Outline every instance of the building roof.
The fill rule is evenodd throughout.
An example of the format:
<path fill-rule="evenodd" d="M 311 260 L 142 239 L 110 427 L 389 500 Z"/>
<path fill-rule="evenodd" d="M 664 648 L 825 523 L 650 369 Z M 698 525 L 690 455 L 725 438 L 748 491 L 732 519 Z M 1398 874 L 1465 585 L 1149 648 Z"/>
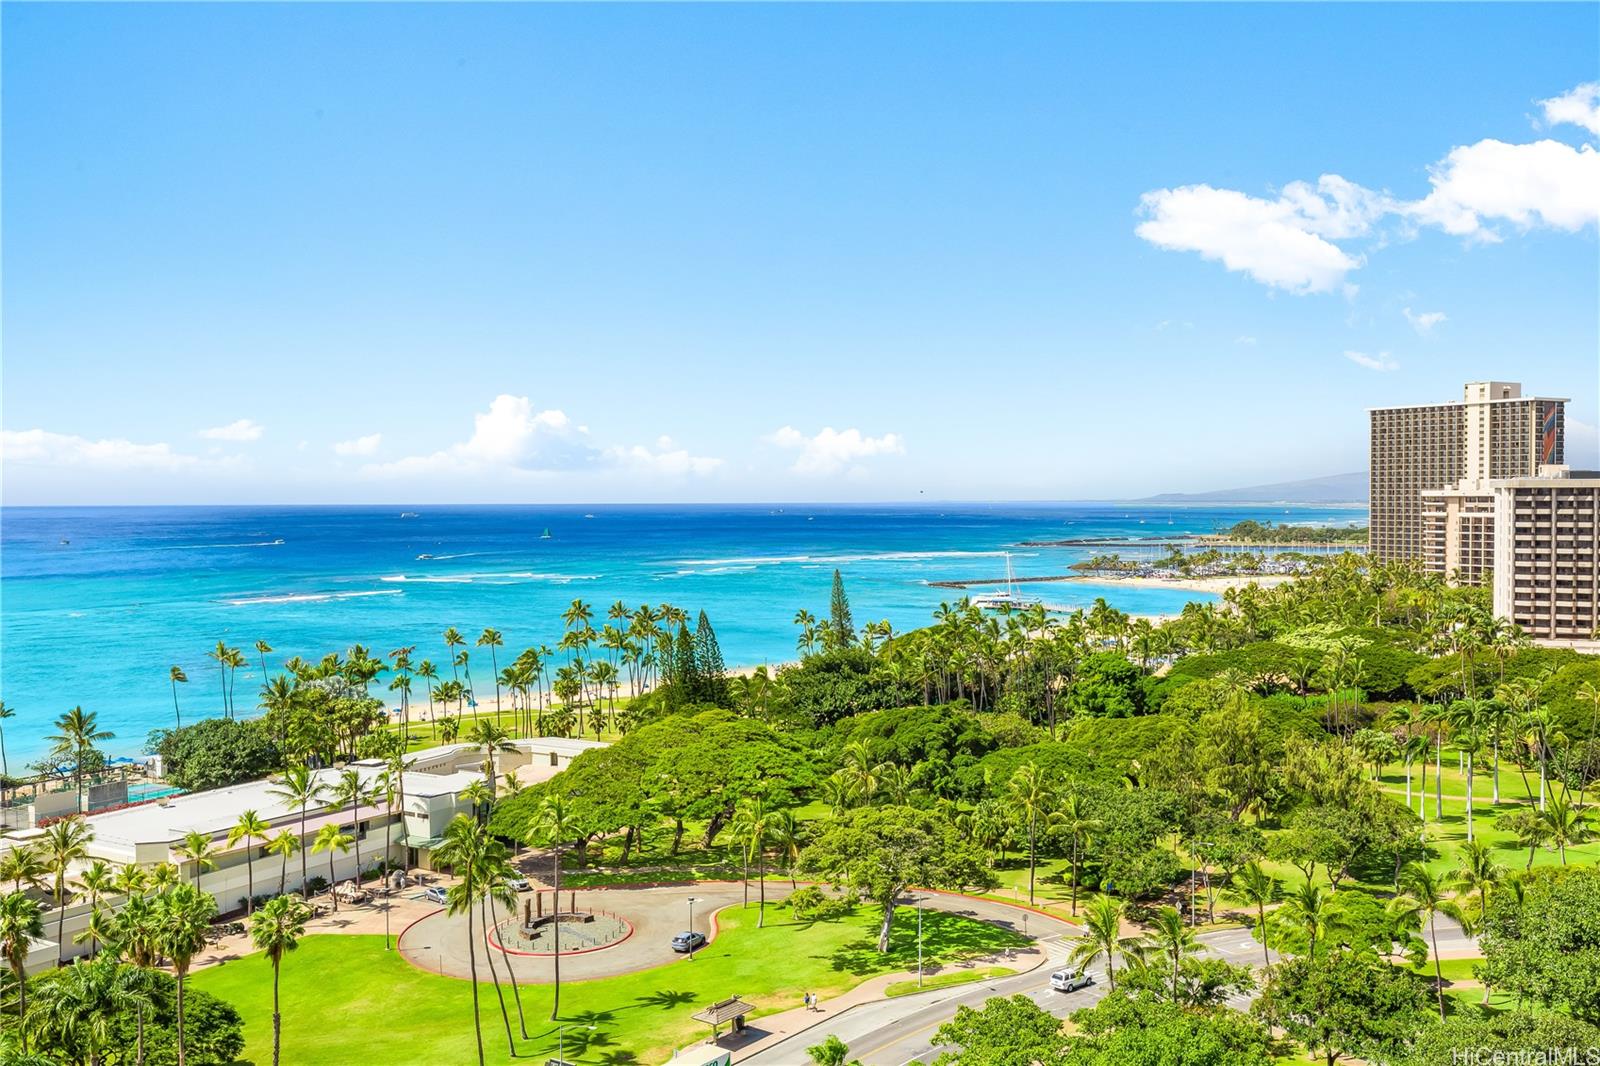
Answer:
<path fill-rule="evenodd" d="M 218 789 L 172 796 L 162 800 L 86 816 L 97 842 L 121 846 L 174 842 L 193 831 L 212 836 L 227 834 L 245 811 L 251 810 L 274 827 L 298 822 L 300 810 L 274 794 L 280 782 L 268 779 Z M 408 797 L 427 798 L 460 792 L 481 775 L 465 772 L 434 774 L 412 772 L 404 775 L 403 786 Z M 381 772 L 381 766 L 358 762 L 348 767 L 360 774 L 365 785 L 371 786 Z M 328 790 L 337 782 L 343 770 L 329 768 L 315 771 L 315 778 Z M 323 808 L 306 821 L 308 831 L 339 816 Z M 381 813 L 381 808 L 369 807 L 360 816 L 367 819 Z"/>
<path fill-rule="evenodd" d="M 736 996 L 716 1003 L 692 1015 L 693 1019 L 712 1025 L 718 1025 L 749 1013 L 755 1009 L 753 1005 L 741 1000 Z"/>

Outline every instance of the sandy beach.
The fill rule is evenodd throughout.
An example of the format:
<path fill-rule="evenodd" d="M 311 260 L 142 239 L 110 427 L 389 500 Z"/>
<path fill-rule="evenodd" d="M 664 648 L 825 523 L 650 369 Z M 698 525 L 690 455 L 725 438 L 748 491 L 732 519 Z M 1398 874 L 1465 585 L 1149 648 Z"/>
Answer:
<path fill-rule="evenodd" d="M 1063 581 L 1105 585 L 1119 584 L 1196 592 L 1221 593 L 1255 584 L 1267 589 L 1295 579 L 1295 575 L 1275 574 L 1269 575 L 1216 576 L 1185 578 L 1173 578 L 1138 576 L 1123 577 L 1106 575 L 1085 576 L 1064 578 Z"/>

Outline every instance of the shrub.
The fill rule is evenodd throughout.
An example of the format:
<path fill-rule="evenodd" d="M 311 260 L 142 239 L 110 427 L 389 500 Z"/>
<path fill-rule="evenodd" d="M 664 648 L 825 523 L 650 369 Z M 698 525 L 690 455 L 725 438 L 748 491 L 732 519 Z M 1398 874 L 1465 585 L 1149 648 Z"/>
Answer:
<path fill-rule="evenodd" d="M 833 920 L 851 913 L 855 907 L 855 901 L 849 897 L 832 895 L 815 886 L 807 886 L 792 893 L 786 902 L 791 908 L 796 919 L 804 921 Z"/>

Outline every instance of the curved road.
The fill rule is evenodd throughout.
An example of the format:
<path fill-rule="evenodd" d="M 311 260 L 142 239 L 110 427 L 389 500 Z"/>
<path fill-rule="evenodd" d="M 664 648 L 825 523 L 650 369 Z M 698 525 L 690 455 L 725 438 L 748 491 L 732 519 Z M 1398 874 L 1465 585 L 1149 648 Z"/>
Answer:
<path fill-rule="evenodd" d="M 1071 938 L 1078 932 L 1065 922 L 1030 914 L 1029 922 L 1048 958 L 1045 964 L 1025 973 L 853 1006 L 834 1016 L 821 1015 L 811 1028 L 749 1054 L 734 1053 L 734 1061 L 742 1066 L 801 1066 L 811 1061 L 804 1048 L 835 1034 L 848 1045 L 850 1058 L 869 1066 L 903 1066 L 913 1060 L 930 1062 L 944 1047 L 933 1044 L 934 1033 L 962 1006 L 978 1007 L 994 996 L 1026 995 L 1047 1011 L 1061 1017 L 1093 1004 L 1107 994 L 1103 965 L 1089 969 L 1096 983 L 1070 994 L 1050 990 L 1049 973 L 1063 967 Z M 1263 949 L 1246 928 L 1217 929 L 1197 937 L 1210 954 L 1236 965 L 1260 965 Z M 1477 944 L 1454 923 L 1440 919 L 1439 947 L 1442 958 L 1477 955 Z M 997 910 L 1006 924 L 1011 925 L 1018 909 L 988 902 L 970 907 L 972 915 L 989 921 Z M 931 895 L 927 904 L 954 910 L 967 901 Z M 1231 996 L 1228 1005 L 1244 1010 L 1253 996 Z M 759 1030 L 761 1018 L 751 1024 Z"/>

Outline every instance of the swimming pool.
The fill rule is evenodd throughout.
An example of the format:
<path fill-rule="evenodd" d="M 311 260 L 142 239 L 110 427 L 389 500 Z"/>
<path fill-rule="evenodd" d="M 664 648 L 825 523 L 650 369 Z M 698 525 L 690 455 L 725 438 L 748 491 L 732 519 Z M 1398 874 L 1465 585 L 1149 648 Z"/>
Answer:
<path fill-rule="evenodd" d="M 183 793 L 183 789 L 160 783 L 141 782 L 130 784 L 128 788 L 128 803 L 135 803 L 162 798 Z"/>

